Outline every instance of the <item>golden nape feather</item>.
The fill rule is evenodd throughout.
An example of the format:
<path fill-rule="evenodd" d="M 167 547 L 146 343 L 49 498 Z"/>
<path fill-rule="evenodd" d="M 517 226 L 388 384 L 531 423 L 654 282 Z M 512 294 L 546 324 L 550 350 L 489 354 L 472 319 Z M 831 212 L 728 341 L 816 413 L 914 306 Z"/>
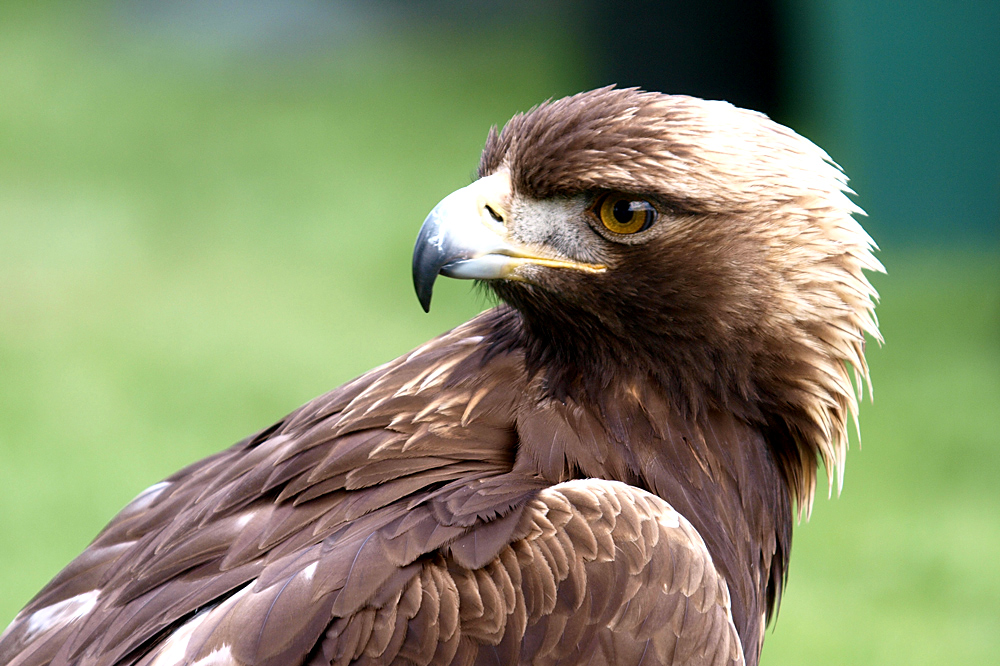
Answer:
<path fill-rule="evenodd" d="M 881 271 L 839 168 L 817 146 L 765 117 L 727 104 L 628 89 L 603 88 L 541 105 L 489 133 L 476 182 L 447 196 L 426 218 L 414 250 L 413 273 L 418 299 L 427 309 L 437 275 L 482 281 L 501 301 L 496 308 L 296 410 L 271 427 L 152 486 L 122 510 L 86 550 L 29 602 L 0 638 L 0 662 L 9 666 L 439 664 L 758 664 L 765 629 L 785 586 L 794 513 L 811 507 L 818 464 L 842 476 L 849 421 L 868 376 L 864 336 L 880 340 L 874 313 L 875 293 L 863 271 Z"/>

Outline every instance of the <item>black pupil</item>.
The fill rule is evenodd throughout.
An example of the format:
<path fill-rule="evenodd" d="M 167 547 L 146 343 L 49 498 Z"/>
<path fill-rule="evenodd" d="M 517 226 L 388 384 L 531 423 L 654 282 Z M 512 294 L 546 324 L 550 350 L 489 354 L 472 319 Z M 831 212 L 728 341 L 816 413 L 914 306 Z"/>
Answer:
<path fill-rule="evenodd" d="M 613 205 L 613 216 L 617 222 L 624 225 L 632 221 L 634 213 L 631 208 L 632 202 L 627 200 L 620 200 Z"/>

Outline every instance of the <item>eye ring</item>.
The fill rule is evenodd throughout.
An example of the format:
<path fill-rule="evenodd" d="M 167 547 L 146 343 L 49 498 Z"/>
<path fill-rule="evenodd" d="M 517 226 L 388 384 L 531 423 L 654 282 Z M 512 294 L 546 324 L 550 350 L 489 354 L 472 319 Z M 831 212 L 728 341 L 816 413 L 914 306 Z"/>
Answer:
<path fill-rule="evenodd" d="M 592 209 L 593 214 L 607 230 L 620 235 L 630 235 L 646 230 L 655 223 L 658 217 L 658 213 L 651 203 L 635 196 L 617 193 L 609 193 L 598 198 L 595 202 Z"/>

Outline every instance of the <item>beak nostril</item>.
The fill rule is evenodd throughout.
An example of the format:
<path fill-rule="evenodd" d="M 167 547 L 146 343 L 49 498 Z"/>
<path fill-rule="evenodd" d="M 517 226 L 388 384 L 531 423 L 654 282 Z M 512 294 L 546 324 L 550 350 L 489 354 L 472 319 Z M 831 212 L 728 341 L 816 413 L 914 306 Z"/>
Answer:
<path fill-rule="evenodd" d="M 499 214 L 488 204 L 486 204 L 485 207 L 488 212 L 494 220 L 502 224 L 504 221 L 503 217 Z"/>
<path fill-rule="evenodd" d="M 505 223 L 504 192 L 510 189 L 507 174 L 502 172 L 485 177 L 466 187 L 451 193 L 439 202 L 427 216 L 418 234 L 413 253 L 412 274 L 415 292 L 425 312 L 429 309 L 434 284 L 438 275 L 462 279 L 494 280 L 499 279 L 521 279 L 516 272 L 521 266 L 530 265 L 598 273 L 606 271 L 605 265 L 579 262 L 550 253 L 543 247 L 528 247 L 510 238 Z M 484 215 L 487 210 L 492 221 Z"/>

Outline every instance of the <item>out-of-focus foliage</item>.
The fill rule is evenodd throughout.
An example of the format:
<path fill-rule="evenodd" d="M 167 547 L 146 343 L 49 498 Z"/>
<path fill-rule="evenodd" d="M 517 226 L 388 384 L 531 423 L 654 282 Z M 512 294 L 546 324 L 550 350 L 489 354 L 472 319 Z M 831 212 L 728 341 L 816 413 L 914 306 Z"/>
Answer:
<path fill-rule="evenodd" d="M 136 493 L 179 468 L 263 427 L 306 400 L 418 344 L 475 313 L 485 302 L 465 282 L 440 281 L 431 316 L 422 314 L 409 286 L 410 245 L 426 212 L 443 196 L 471 179 L 487 127 L 544 99 L 574 91 L 578 78 L 565 45 L 529 28 L 480 34 L 396 30 L 355 40 L 334 35 L 303 50 L 215 51 L 200 42 L 181 51 L 169 37 L 138 25 L 112 6 L 4 5 L 0 5 L 0 626 L 5 624 Z M 994 476 L 1000 464 L 1000 255 L 986 250 L 892 250 L 882 256 L 891 274 L 877 277 L 886 347 L 870 352 L 877 400 L 862 411 L 864 449 L 852 446 L 843 497 L 817 501 L 812 521 L 798 527 L 787 596 L 765 648 L 765 663 L 844 664 L 989 663 L 1000 648 L 995 618 L 1000 617 L 1000 491 Z"/>

